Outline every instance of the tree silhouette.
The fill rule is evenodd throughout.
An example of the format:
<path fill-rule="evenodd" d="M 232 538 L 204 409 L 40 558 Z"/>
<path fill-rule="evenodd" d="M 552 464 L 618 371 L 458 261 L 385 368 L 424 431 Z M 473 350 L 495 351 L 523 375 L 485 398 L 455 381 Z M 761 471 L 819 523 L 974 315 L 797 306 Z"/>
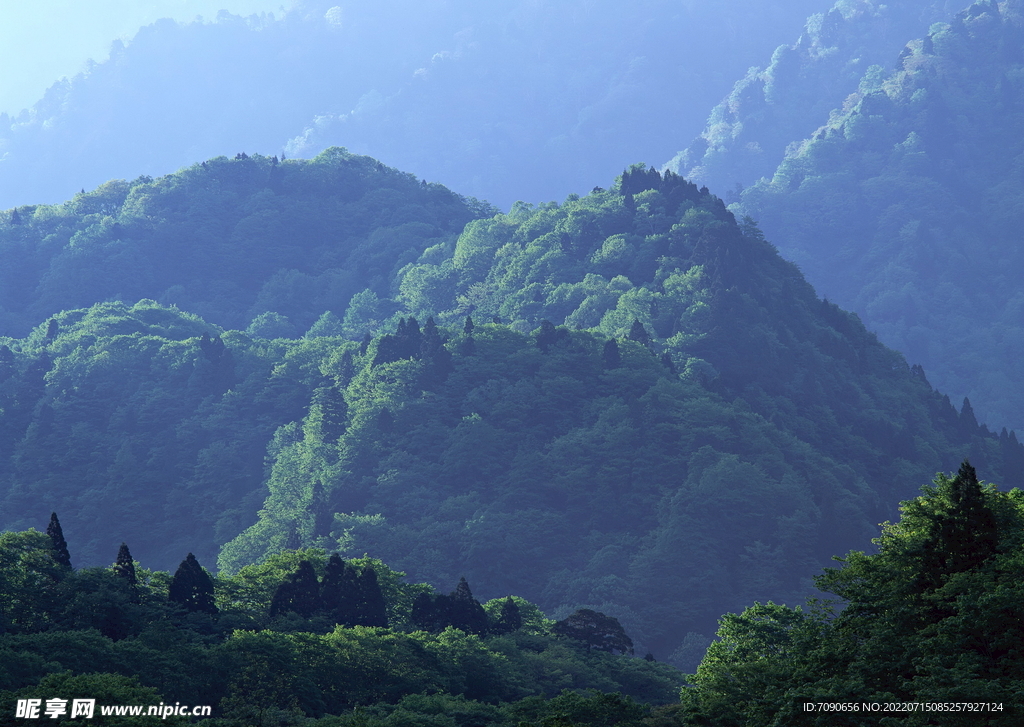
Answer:
<path fill-rule="evenodd" d="M 45 533 L 49 536 L 53 549 L 53 558 L 59 565 L 67 569 L 71 569 L 71 562 L 69 552 L 67 546 L 57 514 L 53 511 Z"/>
<path fill-rule="evenodd" d="M 207 573 L 198 562 L 193 554 L 189 553 L 179 566 L 171 580 L 168 595 L 170 601 L 178 604 L 191 612 L 200 612 L 212 614 L 217 614 L 218 610 L 214 602 L 214 590 L 212 581 Z"/>
<path fill-rule="evenodd" d="M 490 629 L 491 633 L 500 635 L 510 633 L 519 629 L 522 627 L 522 619 L 520 610 L 517 603 L 509 595 L 502 604 L 500 613 Z"/>
<path fill-rule="evenodd" d="M 114 573 L 125 580 L 133 589 L 137 586 L 138 581 L 133 559 L 126 543 L 122 542 L 119 549 L 113 569 Z"/>
<path fill-rule="evenodd" d="M 308 618 L 321 608 L 320 588 L 316 574 L 311 563 L 307 560 L 301 560 L 299 564 L 297 570 L 286 577 L 276 590 L 272 599 L 270 609 L 270 616 L 274 617 L 289 612 L 293 612 L 303 617 Z"/>

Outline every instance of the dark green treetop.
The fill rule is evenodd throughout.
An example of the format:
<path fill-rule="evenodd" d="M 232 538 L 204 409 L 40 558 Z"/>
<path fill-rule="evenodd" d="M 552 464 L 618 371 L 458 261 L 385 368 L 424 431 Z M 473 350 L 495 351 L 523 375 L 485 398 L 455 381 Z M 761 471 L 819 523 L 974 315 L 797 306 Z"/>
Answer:
<path fill-rule="evenodd" d="M 59 565 L 70 570 L 71 566 L 70 555 L 67 546 L 57 514 L 53 511 L 45 533 L 49 536 L 53 549 L 54 553 L 53 557 Z"/>
<path fill-rule="evenodd" d="M 205 570 L 198 562 L 193 554 L 189 553 L 179 566 L 170 582 L 168 594 L 169 600 L 183 607 L 190 612 L 199 612 L 211 614 L 219 613 L 214 601 L 214 588 L 212 580 Z"/>

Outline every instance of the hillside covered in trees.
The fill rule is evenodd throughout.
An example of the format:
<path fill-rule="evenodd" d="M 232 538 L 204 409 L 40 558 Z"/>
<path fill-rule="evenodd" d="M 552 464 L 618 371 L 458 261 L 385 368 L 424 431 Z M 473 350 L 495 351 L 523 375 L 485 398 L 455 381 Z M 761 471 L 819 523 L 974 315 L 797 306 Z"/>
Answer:
<path fill-rule="evenodd" d="M 74 568 L 75 540 L 67 541 L 55 513 L 44 534 L 33 529 L 0 534 L 0 724 L 20 724 L 15 704 L 36 698 L 48 717 L 52 699 L 96 699 L 95 715 L 75 719 L 67 701 L 59 718 L 72 724 L 147 724 L 154 717 L 102 716 L 102 706 L 119 705 L 209 707 L 202 721 L 221 726 L 315 724 L 367 727 L 401 724 L 544 726 L 559 719 L 585 725 L 644 725 L 655 707 L 677 701 L 682 675 L 670 666 L 634 657 L 629 637 L 614 618 L 583 609 L 556 623 L 520 597 L 507 596 L 480 603 L 462 578 L 451 594 L 436 593 L 429 585 L 410 583 L 378 559 L 345 560 L 316 549 L 283 552 L 231 576 L 211 576 L 190 552 L 173 573 L 144 570 L 123 543 L 110 567 Z M 172 724 L 191 724 L 191 720 L 164 712 L 161 719 Z"/>
<path fill-rule="evenodd" d="M 773 176 L 745 190 L 735 212 L 754 217 L 786 257 L 798 264 L 821 294 L 858 314 L 883 342 L 903 352 L 909 361 L 923 365 L 934 385 L 958 399 L 969 397 L 980 418 L 997 426 L 1020 427 L 1024 408 L 1019 279 L 1023 270 L 1019 252 L 1022 133 L 1022 5 L 1014 0 L 998 3 L 980 1 L 906 46 L 894 71 L 877 70 L 864 76 L 859 91 L 790 153 Z"/>
<path fill-rule="evenodd" d="M 974 714 L 863 715 L 807 710 L 801 703 L 986 703 L 985 724 L 1014 725 L 1023 706 L 1020 643 L 1024 459 L 1018 303 L 1024 0 L 983 0 L 927 29 L 948 3 L 844 1 L 809 20 L 805 35 L 739 82 L 692 147 L 664 170 L 618 164 L 681 120 L 694 95 L 650 94 L 660 84 L 708 88 L 757 47 L 716 48 L 706 75 L 686 63 L 723 23 L 741 40 L 773 6 L 748 0 L 723 6 L 650 0 L 639 7 L 503 0 L 492 6 L 392 0 L 363 8 L 303 0 L 279 19 L 222 17 L 214 24 L 159 23 L 15 120 L 0 115 L 0 197 L 129 163 L 135 168 L 236 140 L 238 108 L 264 139 L 301 127 L 264 154 L 217 156 L 164 176 L 110 181 L 58 204 L 20 204 L 0 213 L 0 727 L 22 723 L 13 705 L 61 694 L 121 703 L 209 703 L 213 727 L 478 727 L 680 727 L 687 725 L 973 724 Z M 391 152 L 417 172 L 442 169 L 472 194 L 532 185 L 534 199 L 586 180 L 605 184 L 558 201 L 498 208 L 384 164 Z M 163 66 L 176 80 L 153 106 L 124 100 L 162 87 L 151 67 L 190 48 L 196 70 L 224 52 L 252 76 L 219 67 L 204 77 Z M 407 7 L 418 38 L 378 61 L 374 43 L 403 35 L 388 14 Z M 773 176 L 734 192 L 731 206 L 700 184 L 753 180 L 785 155 Z M 874 64 L 919 23 L 921 39 L 905 46 L 892 72 Z M 330 146 L 310 160 L 291 158 L 340 138 L 378 159 Z M 225 96 L 217 124 L 197 112 L 210 96 Z M 843 567 L 820 571 L 841 552 Z"/>
<path fill-rule="evenodd" d="M 124 540 L 146 562 L 169 569 L 187 550 L 231 573 L 283 550 L 310 547 L 380 558 L 420 580 L 441 586 L 466 576 L 482 594 L 518 593 L 559 618 L 583 607 L 618 617 L 639 647 L 692 666 L 720 614 L 763 598 L 799 603 L 810 591 L 809 577 L 832 555 L 863 543 L 918 483 L 968 457 L 1006 486 L 1024 481 L 1024 456 L 1015 435 L 980 426 L 967 402 L 957 409 L 898 354 L 882 346 L 853 316 L 818 298 L 794 266 L 782 260 L 749 220 L 738 224 L 720 199 L 675 175 L 633 166 L 605 189 L 558 204 L 518 205 L 506 216 L 337 149 L 307 163 L 257 158 L 218 159 L 158 180 L 132 183 L 119 207 L 75 212 L 91 192 L 60 206 L 21 208 L 9 214 L 0 236 L 57 260 L 82 254 L 131 260 L 139 274 L 163 274 L 164 242 L 193 245 L 196 274 L 229 281 L 235 267 L 204 263 L 203 253 L 232 250 L 241 267 L 279 278 L 278 266 L 337 256 L 376 272 L 369 289 L 332 298 L 315 296 L 318 272 L 295 272 L 294 296 L 280 295 L 242 330 L 226 330 L 184 310 L 207 305 L 223 320 L 248 316 L 245 297 L 193 300 L 197 288 L 170 288 L 165 301 L 107 302 L 45 316 L 28 335 L 2 339 L 0 502 L 4 528 L 23 530 L 58 510 L 85 566 L 103 564 Z M 84 267 L 51 265 L 45 281 L 56 291 L 107 283 Z M 218 197 L 229 216 L 248 210 L 248 222 L 215 227 L 204 213 L 203 189 L 242 190 Z M 340 198 L 363 216 L 304 223 L 312 203 Z M 390 239 L 395 223 L 413 227 L 390 252 L 359 241 Z M 452 217 L 489 214 L 450 234 Z M 96 236 L 121 227 L 114 241 Z"/>
<path fill-rule="evenodd" d="M 881 3 L 874 0 L 839 0 L 829 11 L 809 16 L 804 32 L 795 44 L 778 46 L 765 67 L 753 67 L 734 86 L 731 93 L 714 108 L 701 135 L 669 161 L 665 167 L 732 200 L 737 188 L 749 186 L 763 177 L 771 177 L 791 145 L 799 142 L 828 120 L 831 112 L 842 105 L 848 95 L 855 92 L 865 73 L 878 74 L 876 67 L 891 68 L 908 39 L 920 36 L 935 22 L 947 20 L 956 10 L 949 1 L 917 0 L 895 3 Z"/>
<path fill-rule="evenodd" d="M 441 240 L 458 235 L 469 220 L 496 212 L 490 206 L 455 194 L 438 184 L 429 184 L 370 159 L 333 148 L 310 161 L 239 154 L 233 159 L 219 157 L 157 179 L 114 180 L 59 205 L 25 206 L 7 210 L 0 234 L 0 255 L 5 262 L 0 275 L 0 334 L 23 335 L 44 317 L 66 309 L 87 307 L 101 301 L 151 299 L 202 315 L 212 323 L 227 328 L 276 326 L 278 336 L 301 335 L 326 310 L 343 311 L 352 295 L 367 290 L 385 295 L 396 272 Z M 259 318 L 272 310 L 277 316 Z"/>

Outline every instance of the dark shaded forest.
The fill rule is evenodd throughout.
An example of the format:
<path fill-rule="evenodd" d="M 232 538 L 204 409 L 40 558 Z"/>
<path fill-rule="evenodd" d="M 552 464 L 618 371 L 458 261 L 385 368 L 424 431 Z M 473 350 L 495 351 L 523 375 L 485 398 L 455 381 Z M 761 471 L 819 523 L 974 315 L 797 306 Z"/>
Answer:
<path fill-rule="evenodd" d="M 1017 242 L 1023 3 L 982 0 L 954 16 L 945 3 L 844 1 L 809 20 L 802 38 L 747 74 L 713 113 L 704 134 L 662 171 L 638 162 L 563 201 L 497 207 L 339 146 L 308 159 L 240 152 L 192 164 L 172 174 L 111 181 L 57 204 L 23 204 L 0 213 L 0 725 L 24 724 L 13 706 L 64 695 L 115 704 L 206 703 L 217 726 L 534 727 L 741 725 L 1011 725 L 1020 722 L 1024 450 L 1017 437 Z M 623 37 L 607 53 L 613 67 L 635 39 L 670 34 L 683 19 L 651 13 L 537 15 L 539 7 L 476 25 L 414 78 L 433 89 L 374 96 L 306 131 L 305 150 L 343 129 L 397 140 L 413 116 L 429 125 L 450 115 L 444 90 L 494 88 L 501 49 L 526 34 L 539 45 L 567 21 L 586 30 L 623 16 Z M 87 98 L 108 79 L 126 78 L 160 38 L 204 44 L 231 32 L 243 46 L 258 28 L 283 49 L 312 27 L 325 44 L 378 18 L 304 2 L 307 15 L 152 28 L 108 64 L 52 93 L 48 103 Z M 616 92 L 588 107 L 609 69 L 558 79 L 568 109 L 592 109 L 557 145 L 515 168 L 527 177 L 614 128 L 663 111 L 625 102 L 656 78 L 632 61 Z M 456 123 L 445 141 L 456 167 L 551 124 L 524 112 L 536 129 L 491 126 L 484 142 Z M 83 109 L 66 102 L 44 130 L 31 112 L 20 121 L 23 139 L 61 127 Z M 385 74 L 396 84 L 426 45 L 396 54 Z M 877 711 L 864 704 L 966 705 Z M 151 723 L 151 718 L 97 716 L 98 721 Z M 725 200 L 709 187 L 737 180 Z"/>

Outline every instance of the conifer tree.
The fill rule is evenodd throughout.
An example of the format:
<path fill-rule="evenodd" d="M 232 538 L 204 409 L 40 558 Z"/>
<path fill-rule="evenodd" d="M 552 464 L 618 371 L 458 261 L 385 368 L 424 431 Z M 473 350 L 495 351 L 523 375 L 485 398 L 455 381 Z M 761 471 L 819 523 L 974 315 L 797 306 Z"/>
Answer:
<path fill-rule="evenodd" d="M 471 316 L 467 315 L 464 323 L 463 332 L 468 336 L 472 335 L 473 331 L 475 327 Z"/>
<path fill-rule="evenodd" d="M 451 620 L 450 625 L 471 634 L 484 635 L 488 629 L 487 615 L 481 604 L 473 596 L 467 581 L 463 576 L 454 592 L 450 595 L 451 603 Z"/>
<path fill-rule="evenodd" d="M 341 435 L 345 432 L 348 414 L 347 405 L 340 391 L 334 386 L 318 387 L 314 392 L 312 404 L 310 408 L 310 417 L 319 427 L 319 433 L 322 441 L 327 443 L 336 442 Z"/>
<path fill-rule="evenodd" d="M 67 546 L 57 514 L 53 511 L 45 533 L 49 536 L 53 549 L 53 558 L 59 565 L 67 569 L 71 569 L 71 562 L 69 552 Z"/>
<path fill-rule="evenodd" d="M 669 352 L 665 350 L 661 357 L 661 363 L 673 375 L 677 374 L 677 370 Z"/>
<path fill-rule="evenodd" d="M 628 339 L 640 343 L 646 347 L 650 345 L 651 339 L 646 329 L 638 319 L 634 319 L 631 329 L 628 335 Z"/>
<path fill-rule="evenodd" d="M 287 612 L 293 612 L 303 617 L 308 618 L 321 608 L 320 587 L 312 564 L 307 560 L 302 560 L 299 564 L 297 570 L 286 577 L 276 590 L 272 599 L 270 609 L 270 616 L 274 617 Z"/>
<path fill-rule="evenodd" d="M 55 317 L 48 320 L 47 329 L 44 340 L 48 343 L 53 341 L 57 336 L 59 329 L 59 324 Z"/>
<path fill-rule="evenodd" d="M 326 567 L 324 576 L 321 581 L 319 593 L 320 603 L 325 615 L 335 623 L 350 626 L 355 625 L 354 616 L 357 609 L 356 576 L 354 569 L 335 552 L 330 558 Z"/>
<path fill-rule="evenodd" d="M 502 604 L 500 613 L 494 624 L 491 627 L 490 631 L 498 635 L 510 633 L 520 629 L 522 626 L 522 619 L 520 610 L 517 603 L 509 595 Z"/>
<path fill-rule="evenodd" d="M 442 594 L 436 594 L 420 593 L 414 601 L 411 613 L 411 621 L 416 628 L 433 633 L 439 633 L 449 626 L 453 625 L 453 600 L 451 596 Z"/>
<path fill-rule="evenodd" d="M 432 317 L 429 317 L 423 329 L 419 355 L 424 364 L 423 382 L 425 389 L 442 383 L 452 371 L 452 355 L 445 347 L 440 333 Z"/>
<path fill-rule="evenodd" d="M 354 625 L 385 628 L 388 624 L 386 605 L 378 580 L 377 575 L 373 568 L 367 566 L 363 568 L 357 579 L 357 590 L 358 598 Z"/>
<path fill-rule="evenodd" d="M 213 583 L 210 577 L 198 562 L 193 554 L 189 553 L 179 566 L 170 582 L 168 596 L 170 601 L 178 604 L 190 612 L 200 612 L 212 614 L 217 614 L 218 610 L 215 604 Z"/>
<path fill-rule="evenodd" d="M 948 484 L 949 510 L 939 523 L 933 552 L 944 556 L 947 572 L 961 572 L 974 567 L 995 554 L 998 544 L 998 526 L 995 514 L 988 506 L 975 470 L 965 459 L 956 476 Z"/>
<path fill-rule="evenodd" d="M 568 338 L 568 331 L 563 328 L 561 329 L 557 328 L 549 321 L 545 319 L 540 322 L 540 329 L 536 336 L 537 347 L 546 354 L 552 345 Z"/>
<path fill-rule="evenodd" d="M 976 434 L 979 427 L 975 414 L 968 398 L 965 396 L 959 418 L 961 431 L 966 435 L 970 436 Z"/>
<path fill-rule="evenodd" d="M 114 573 L 125 580 L 133 590 L 137 586 L 138 582 L 133 559 L 126 543 L 122 542 L 119 549 L 113 569 Z"/>

